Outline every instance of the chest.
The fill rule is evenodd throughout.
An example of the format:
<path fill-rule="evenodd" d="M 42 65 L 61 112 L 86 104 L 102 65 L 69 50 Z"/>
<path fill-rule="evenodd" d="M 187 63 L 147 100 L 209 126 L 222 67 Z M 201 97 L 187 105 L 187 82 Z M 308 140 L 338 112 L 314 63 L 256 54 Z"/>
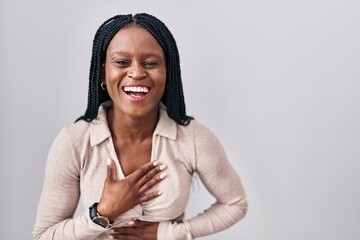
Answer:
<path fill-rule="evenodd" d="M 165 139 L 159 140 L 152 142 L 152 150 L 150 146 L 150 151 L 140 151 L 136 156 L 147 161 L 153 161 L 158 160 L 161 164 L 165 164 L 167 167 L 165 171 L 167 175 L 165 179 L 153 188 L 152 191 L 160 190 L 164 192 L 161 196 L 148 202 L 144 202 L 120 217 L 119 222 L 125 222 L 132 218 L 137 218 L 144 221 L 162 221 L 174 219 L 180 216 L 184 211 L 188 201 L 191 187 L 192 177 L 191 164 L 189 164 L 193 158 L 194 151 L 188 148 L 182 147 L 177 144 L 171 144 Z M 116 160 L 115 148 L 110 139 L 110 142 L 105 142 L 100 146 L 89 151 L 87 157 L 84 161 L 83 168 L 81 172 L 81 177 L 82 181 L 80 181 L 82 196 L 85 207 L 93 202 L 98 201 L 101 196 L 102 189 L 106 176 L 106 156 Z M 129 152 L 123 155 L 122 150 L 120 156 L 123 159 L 123 166 L 120 166 L 120 159 L 116 163 L 119 179 L 125 176 L 124 170 L 128 166 L 135 166 L 134 164 L 130 164 L 126 161 L 127 154 L 132 155 L 130 151 L 134 151 L 134 148 L 130 147 Z M 104 161 L 99 161 L 99 159 L 104 159 Z"/>
<path fill-rule="evenodd" d="M 116 154 L 124 176 L 128 176 L 146 163 L 150 162 L 151 158 L 152 144 L 151 138 L 150 138 L 138 143 L 133 143 L 121 141 L 114 141 L 114 146 Z"/>

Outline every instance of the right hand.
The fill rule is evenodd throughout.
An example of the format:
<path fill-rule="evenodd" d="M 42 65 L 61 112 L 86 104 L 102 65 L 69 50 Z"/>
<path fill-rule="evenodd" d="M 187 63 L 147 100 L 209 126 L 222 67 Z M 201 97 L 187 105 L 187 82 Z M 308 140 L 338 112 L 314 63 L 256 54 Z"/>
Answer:
<path fill-rule="evenodd" d="M 147 193 L 146 192 L 161 181 L 165 176 L 165 174 L 158 174 L 167 167 L 165 165 L 161 165 L 156 161 L 147 163 L 126 177 L 120 180 L 117 180 L 117 172 L 115 164 L 113 161 L 108 159 L 107 173 L 107 177 L 104 184 L 102 195 L 97 208 L 99 215 L 108 217 L 113 222 L 121 214 L 125 212 L 142 202 L 148 201 L 161 195 L 163 191 L 158 191 Z"/>

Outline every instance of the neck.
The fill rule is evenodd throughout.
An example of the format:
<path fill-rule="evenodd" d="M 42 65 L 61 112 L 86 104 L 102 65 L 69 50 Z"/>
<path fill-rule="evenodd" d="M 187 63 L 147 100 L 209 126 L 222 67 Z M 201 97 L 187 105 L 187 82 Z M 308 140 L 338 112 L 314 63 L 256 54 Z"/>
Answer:
<path fill-rule="evenodd" d="M 158 121 L 158 108 L 146 116 L 141 118 L 136 118 L 126 115 L 121 112 L 114 110 L 114 107 L 108 109 L 107 115 L 107 119 L 110 130 L 115 141 L 118 140 L 135 143 L 136 142 L 141 142 L 147 139 L 152 137 Z"/>

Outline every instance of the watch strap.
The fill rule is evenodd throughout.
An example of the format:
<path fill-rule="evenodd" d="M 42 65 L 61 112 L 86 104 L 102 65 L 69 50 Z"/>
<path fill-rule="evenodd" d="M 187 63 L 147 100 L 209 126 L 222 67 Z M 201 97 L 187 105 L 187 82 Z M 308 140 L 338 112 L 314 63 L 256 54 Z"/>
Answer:
<path fill-rule="evenodd" d="M 112 227 L 114 222 L 111 221 L 106 217 L 99 215 L 98 211 L 97 213 L 97 208 L 98 202 L 97 202 L 93 204 L 89 207 L 89 215 L 91 220 L 95 223 L 105 228 L 109 228 Z"/>

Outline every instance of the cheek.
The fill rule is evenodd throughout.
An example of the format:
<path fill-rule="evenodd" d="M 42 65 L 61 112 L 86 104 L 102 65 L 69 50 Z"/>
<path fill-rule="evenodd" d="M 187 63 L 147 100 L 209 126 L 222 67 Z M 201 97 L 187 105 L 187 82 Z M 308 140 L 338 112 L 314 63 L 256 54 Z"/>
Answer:
<path fill-rule="evenodd" d="M 164 94 L 166 86 L 166 77 L 162 79 L 158 82 L 158 87 L 159 91 L 161 94 L 162 95 Z"/>
<path fill-rule="evenodd" d="M 162 90 L 163 91 L 165 90 L 166 82 L 166 71 L 165 69 L 161 71 L 159 71 L 158 76 L 158 84 L 159 86 Z"/>
<path fill-rule="evenodd" d="M 112 84 L 121 80 L 123 75 L 124 75 L 124 72 L 119 70 L 120 69 L 115 69 L 110 67 L 106 69 L 105 74 L 105 80 L 107 84 Z"/>

